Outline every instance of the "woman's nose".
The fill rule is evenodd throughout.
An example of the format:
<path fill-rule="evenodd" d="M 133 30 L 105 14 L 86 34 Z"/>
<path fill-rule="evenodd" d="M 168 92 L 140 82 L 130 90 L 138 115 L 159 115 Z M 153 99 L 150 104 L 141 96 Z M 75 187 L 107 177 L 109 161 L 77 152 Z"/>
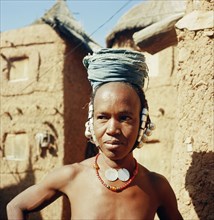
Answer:
<path fill-rule="evenodd" d="M 121 133 L 120 126 L 118 121 L 114 119 L 110 119 L 107 126 L 107 131 L 106 131 L 108 135 L 112 135 L 119 134 Z"/>

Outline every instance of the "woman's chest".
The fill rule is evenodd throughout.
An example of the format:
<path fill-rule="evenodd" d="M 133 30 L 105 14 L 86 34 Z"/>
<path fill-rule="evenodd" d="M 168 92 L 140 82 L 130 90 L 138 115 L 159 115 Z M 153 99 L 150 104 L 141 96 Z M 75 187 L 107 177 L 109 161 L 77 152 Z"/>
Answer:
<path fill-rule="evenodd" d="M 155 196 L 151 193 L 149 194 L 143 191 L 142 189 L 135 185 L 129 187 L 121 192 L 113 192 L 107 189 L 101 185 L 97 185 L 96 182 L 93 184 L 88 184 L 87 187 L 81 187 L 71 194 L 69 198 L 70 198 L 72 217 L 74 219 L 129 219 L 139 219 L 144 220 L 154 219 L 155 214 L 158 207 L 158 202 Z"/>

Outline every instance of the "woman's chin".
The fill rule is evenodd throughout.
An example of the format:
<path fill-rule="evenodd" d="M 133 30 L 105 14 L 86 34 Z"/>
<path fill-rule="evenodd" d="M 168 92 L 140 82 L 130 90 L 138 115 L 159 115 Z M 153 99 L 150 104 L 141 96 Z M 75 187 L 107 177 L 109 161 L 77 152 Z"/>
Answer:
<path fill-rule="evenodd" d="M 120 152 L 122 151 L 112 150 L 106 150 L 106 149 L 103 151 L 102 152 L 105 156 L 111 160 L 115 161 L 116 160 L 120 160 L 124 157 L 123 153 Z"/>

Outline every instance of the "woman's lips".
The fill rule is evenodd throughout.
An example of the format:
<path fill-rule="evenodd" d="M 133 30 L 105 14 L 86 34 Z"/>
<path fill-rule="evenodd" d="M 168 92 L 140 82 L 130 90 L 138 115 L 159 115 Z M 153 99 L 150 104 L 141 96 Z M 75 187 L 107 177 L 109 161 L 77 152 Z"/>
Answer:
<path fill-rule="evenodd" d="M 107 149 L 115 149 L 121 146 L 122 144 L 123 146 L 123 143 L 117 140 L 111 140 L 109 141 L 105 141 L 104 144 Z"/>

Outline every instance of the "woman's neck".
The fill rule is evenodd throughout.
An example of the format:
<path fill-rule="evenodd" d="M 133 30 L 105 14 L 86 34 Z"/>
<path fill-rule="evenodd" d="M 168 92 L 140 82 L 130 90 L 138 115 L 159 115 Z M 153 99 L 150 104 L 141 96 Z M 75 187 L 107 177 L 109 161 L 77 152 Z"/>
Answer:
<path fill-rule="evenodd" d="M 100 155 L 98 159 L 98 163 L 100 168 L 103 169 L 107 169 L 112 168 L 116 169 L 125 168 L 131 172 L 135 169 L 135 161 L 132 153 L 130 153 L 125 157 L 119 160 L 112 160 L 104 155 L 103 153 L 100 153 Z"/>

